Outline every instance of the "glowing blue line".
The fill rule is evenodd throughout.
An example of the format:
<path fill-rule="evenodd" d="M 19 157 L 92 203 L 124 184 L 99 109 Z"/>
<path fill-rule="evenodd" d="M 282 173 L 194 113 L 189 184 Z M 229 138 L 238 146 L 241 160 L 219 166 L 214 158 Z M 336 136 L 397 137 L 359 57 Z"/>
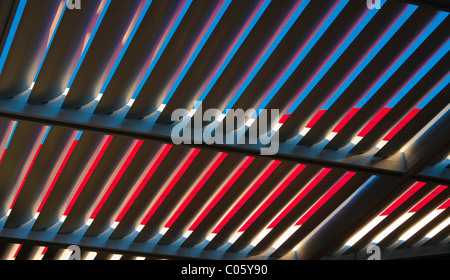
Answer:
<path fill-rule="evenodd" d="M 194 52 L 187 63 L 178 77 L 176 81 L 164 100 L 163 104 L 168 104 L 168 103 L 181 82 L 187 73 L 193 63 L 204 46 L 206 42 L 222 17 L 225 12 L 229 6 L 231 2 L 231 0 L 227 0 L 224 4 L 205 34 L 198 46 L 196 48 Z"/>
<path fill-rule="evenodd" d="M 438 52 L 432 57 L 408 83 L 408 84 L 404 86 L 400 92 L 390 101 L 387 107 L 391 108 L 395 106 L 417 83 L 440 61 L 444 55 L 450 51 L 450 39 L 448 39 L 444 46 L 440 48 Z"/>
<path fill-rule="evenodd" d="M 292 74 L 298 67 L 304 59 L 316 44 L 326 31 L 332 23 L 333 23 L 340 13 L 348 3 L 350 1 L 340 1 L 338 5 L 320 28 L 302 51 L 277 83 L 276 85 L 260 105 L 258 109 L 264 109 L 267 105 L 281 88 Z M 342 52 L 338 55 L 334 55 L 332 59 L 336 59 L 331 63 L 330 67 L 345 49 L 341 45 Z M 358 27 L 362 30 L 364 23 L 363 23 Z M 370 12 L 369 12 L 369 14 L 375 14 Z M 350 43 L 348 41 L 347 47 Z M 356 35 L 352 36 L 356 38 Z M 259 113 L 259 110 L 255 111 Z M 253 116 L 257 118 L 257 115 Z"/>
<path fill-rule="evenodd" d="M 151 64 L 145 74 L 143 78 L 135 92 L 132 98 L 133 99 L 137 99 L 137 98 L 139 94 L 153 70 L 162 54 L 167 46 L 173 35 L 177 29 L 182 19 L 193 1 L 194 0 L 190 0 L 186 2 L 186 3 L 173 26 L 172 27 L 169 34 L 168 35 L 164 41 L 163 44 L 157 53 Z"/>
<path fill-rule="evenodd" d="M 393 26 L 389 29 L 385 35 L 381 40 L 364 59 L 340 87 L 333 95 L 328 101 L 322 109 L 327 109 L 331 107 L 331 106 L 337 99 L 359 75 L 365 68 L 381 50 L 395 34 L 410 17 L 414 12 L 417 8 L 417 6 L 409 5 L 405 12 L 400 16 L 400 19 L 395 22 Z"/>
<path fill-rule="evenodd" d="M 270 46 L 256 66 L 251 72 L 242 85 L 235 94 L 230 102 L 225 109 L 231 109 L 237 101 L 263 66 L 282 40 L 293 25 L 297 20 L 304 10 L 310 1 L 308 0 L 301 3 L 287 23 L 283 28 L 274 41 Z"/>
<path fill-rule="evenodd" d="M 259 20 L 272 0 L 266 0 L 260 8 L 257 13 L 248 26 L 240 38 L 216 73 L 200 97 L 198 101 L 203 101 L 215 84 L 234 56 L 248 36 L 251 31 L 256 24 Z M 197 102 L 194 109 L 198 109 L 200 102 Z"/>
<path fill-rule="evenodd" d="M 18 7 L 12 24 L 2 53 L 0 59 L 0 74 L 1 74 L 5 63 L 14 38 L 24 10 L 27 0 L 21 0 Z"/>
<path fill-rule="evenodd" d="M 86 55 L 100 25 L 108 9 L 111 2 L 111 0 L 108 0 L 105 5 L 99 18 L 98 19 L 86 46 L 85 47 L 83 52 L 72 75 L 71 79 L 67 87 L 70 88 L 77 74 Z"/>
<path fill-rule="evenodd" d="M 389 70 L 380 80 L 364 97 L 359 103 L 356 107 L 360 108 L 365 105 L 370 98 L 382 87 L 385 83 L 401 66 L 419 47 L 436 28 L 441 24 L 443 20 L 447 17 L 448 13 L 444 13 L 442 12 L 434 19 L 430 25 L 412 45 L 401 57 Z"/>
<path fill-rule="evenodd" d="M 122 49 L 121 52 L 116 60 L 114 65 L 105 82 L 101 91 L 102 93 L 106 91 L 106 89 L 110 82 L 121 61 L 137 31 L 150 6 L 152 2 L 152 0 L 148 0 L 141 13 L 130 34 L 130 35 Z"/>
<path fill-rule="evenodd" d="M 415 108 L 422 109 L 446 87 L 450 82 L 450 73 L 448 73 L 446 78 L 430 93 L 429 92 L 428 96 Z"/>
<path fill-rule="evenodd" d="M 10 135 L 6 146 L 5 149 L 8 149 L 9 146 L 13 136 L 18 124 L 18 121 L 16 121 L 14 125 L 13 129 Z"/>

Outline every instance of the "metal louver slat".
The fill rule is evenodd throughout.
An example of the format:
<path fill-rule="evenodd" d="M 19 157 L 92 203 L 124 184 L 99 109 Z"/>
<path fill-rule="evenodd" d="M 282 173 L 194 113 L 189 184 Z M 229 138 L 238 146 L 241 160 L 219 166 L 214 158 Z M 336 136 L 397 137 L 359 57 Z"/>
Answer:
<path fill-rule="evenodd" d="M 12 22 L 12 18 L 15 13 L 16 10 L 18 5 L 18 1 L 12 0 L 5 0 L 0 3 L 0 54 L 2 53 L 4 45 L 6 41 L 6 37 L 8 36 L 10 27 Z"/>
<path fill-rule="evenodd" d="M 16 260 L 33 260 L 38 252 L 40 248 L 39 246 L 29 245 L 25 244 L 23 245 L 22 245 L 16 257 Z"/>
<path fill-rule="evenodd" d="M 158 159 L 158 153 L 165 147 L 151 141 L 145 141 L 119 181 L 92 223 L 89 227 L 84 236 L 95 236 L 102 233 L 112 226 L 115 219 L 129 200 L 149 171 L 155 164 Z"/>
<path fill-rule="evenodd" d="M 138 0 L 130 1 L 112 1 L 109 6 L 81 65 L 73 82 L 70 86 L 70 90 L 63 103 L 62 108 L 72 109 L 86 105 L 97 98 L 107 78 L 108 72 L 112 66 L 112 59 L 117 57 L 117 46 L 123 46 L 126 42 L 123 41 L 131 34 L 130 28 L 133 20 L 136 19 L 136 13 L 142 5 Z"/>
<path fill-rule="evenodd" d="M 206 217 L 199 224 L 187 239 L 183 242 L 182 247 L 192 247 L 204 241 L 207 237 L 214 229 L 217 224 L 234 204 L 235 200 L 242 196 L 243 192 L 250 186 L 252 182 L 256 182 L 258 174 L 262 173 L 268 167 L 269 163 L 266 159 L 258 158 L 251 163 L 245 171 L 233 184 L 210 211 Z"/>
<path fill-rule="evenodd" d="M 152 202 L 156 199 L 158 194 L 164 187 L 167 181 L 174 177 L 177 172 L 181 167 L 180 162 L 189 155 L 190 149 L 180 146 L 174 146 L 165 157 L 154 174 L 147 183 L 144 188 L 128 210 L 117 227 L 112 233 L 110 237 L 112 239 L 121 239 L 133 233 L 145 217 L 152 207 Z"/>
<path fill-rule="evenodd" d="M 73 206 L 64 222 L 59 230 L 59 233 L 70 233 L 82 227 L 87 221 L 94 210 L 95 206 L 100 202 L 103 196 L 126 160 L 137 140 L 119 137 L 114 137 L 109 145 L 82 191 Z"/>
<path fill-rule="evenodd" d="M 387 236 L 377 244 L 381 248 L 386 248 L 392 245 L 417 222 L 422 218 L 426 216 L 434 210 L 444 202 L 449 199 L 450 192 L 450 188 L 447 187 L 445 190 L 440 193 L 418 211 L 411 217 L 403 223 Z"/>
<path fill-rule="evenodd" d="M 307 240 L 307 243 L 304 243 L 306 237 L 318 228 L 320 228 L 319 233 L 322 233 L 324 226 L 322 222 L 326 221 L 335 210 L 339 209 L 339 207 L 346 199 L 365 186 L 370 178 L 370 175 L 362 173 L 357 173 L 335 194 L 326 202 L 326 207 L 322 207 L 312 216 L 298 229 L 277 249 L 270 255 L 273 257 L 281 257 L 283 256 L 295 248 L 301 242 L 303 242 L 299 248 L 297 255 L 300 251 L 303 255 L 303 250 L 306 255 L 305 259 L 316 258 L 315 254 L 324 254 L 327 252 L 320 251 L 315 247 L 309 247 L 315 244 L 310 244 L 311 240 Z M 333 235 L 333 238 L 343 238 L 343 236 L 337 235 Z M 335 247 L 331 244 L 322 244 L 328 246 L 325 248 Z M 343 222 L 339 225 L 343 230 Z"/>
<path fill-rule="evenodd" d="M 258 108 L 263 101 L 262 98 L 266 98 L 273 94 L 274 83 L 279 81 L 280 77 L 284 76 L 293 63 L 305 52 L 313 34 L 317 33 L 319 27 L 329 20 L 330 15 L 340 3 L 335 1 L 327 1 L 316 2 L 318 1 L 311 1 L 289 30 L 276 49 L 264 65 L 232 107 L 234 110 L 243 109 Z M 332 43 L 327 44 L 328 46 L 338 39 L 338 34 L 334 34 Z M 344 26 L 349 23 L 345 20 L 339 23 Z M 345 28 L 335 28 L 341 32 L 346 32 Z M 321 60 L 317 56 L 315 60 Z M 285 109 L 279 107 L 276 109 Z M 322 52 L 320 56 L 324 56 Z M 290 92 L 291 94 L 296 92 Z"/>
<path fill-rule="evenodd" d="M 423 66 L 435 53 L 442 45 L 448 33 L 448 26 L 450 22 L 450 17 L 447 17 L 444 21 L 424 42 L 399 69 L 377 92 L 372 98 L 368 100 L 366 104 L 355 114 L 330 143 L 336 148 L 349 143 L 359 132 L 366 123 L 370 121 L 383 106 L 387 105 L 390 100 L 409 82 L 410 82 L 417 73 Z M 343 142 L 339 135 L 343 135 L 347 139 Z M 338 141 L 341 145 L 337 146 Z"/>
<path fill-rule="evenodd" d="M 355 40 L 350 37 L 357 31 L 360 26 L 366 24 L 366 18 L 369 22 L 375 12 L 367 9 L 364 2 L 350 1 L 331 24 L 327 30 L 318 38 L 320 31 L 324 29 L 329 20 L 330 13 L 333 9 L 328 8 L 328 14 L 324 14 L 320 17 L 312 16 L 317 13 L 323 13 L 324 6 L 322 2 L 313 1 L 307 9 L 301 19 L 297 21 L 280 45 L 268 61 L 267 65 L 272 67 L 285 64 L 283 71 L 277 78 L 277 84 L 273 81 L 266 91 L 279 89 L 265 106 L 269 115 L 271 109 L 280 110 L 280 117 L 291 112 L 288 111 L 292 105 L 302 94 L 311 81 L 320 80 L 320 74 L 324 74 L 327 68 L 333 65 L 333 59 L 341 56 L 338 50 L 345 48 L 346 40 Z M 296 65 L 300 63 L 281 86 L 280 82 L 283 81 L 283 76 L 289 73 L 289 68 Z M 287 56 L 288 60 L 281 60 L 279 56 L 283 57 Z M 335 1 L 331 1 L 327 6 L 338 3 Z M 358 15 L 358 20 L 355 24 L 355 15 Z M 331 45 L 335 46 L 339 46 L 339 48 L 330 48 Z M 277 124 L 272 123 L 271 127 Z M 280 63 L 280 61 L 285 61 L 285 63 Z M 267 83 L 272 82 L 268 80 Z"/>
<path fill-rule="evenodd" d="M 324 139 L 334 129 L 341 119 L 353 109 L 364 98 L 366 94 L 370 93 L 374 85 L 379 82 L 383 74 L 387 73 L 405 52 L 414 47 L 413 43 L 417 41 L 418 34 L 420 35 L 425 26 L 435 18 L 437 12 L 427 9 L 418 9 L 399 30 L 394 36 L 378 54 L 371 64 L 370 62 L 357 78 L 350 85 L 304 137 L 300 140 L 299 144 L 306 145 L 312 145 L 317 143 Z M 352 140 L 348 138 L 348 143 Z"/>
<path fill-rule="evenodd" d="M 204 38 L 205 34 L 212 23 L 217 17 L 221 15 L 221 9 L 228 7 L 229 1 L 224 0 L 220 1 L 206 1 L 198 0 L 192 2 L 170 41 L 145 82 L 135 102 L 127 114 L 127 118 L 137 119 L 145 117 L 156 111 L 171 92 L 172 87 L 176 86 L 177 80 L 183 77 L 184 69 L 195 54 L 194 52 Z M 180 46 L 185 46 L 181 50 Z"/>
<path fill-rule="evenodd" d="M 27 1 L 20 22 L 0 76 L 0 97 L 5 98 L 13 97 L 22 93 L 30 87 L 35 77 L 46 49 L 53 19 L 61 3 L 66 1 L 43 0 L 41 1 Z"/>
<path fill-rule="evenodd" d="M 370 130 L 368 134 L 354 147 L 352 151 L 360 153 L 362 152 L 366 152 L 377 145 L 377 142 L 381 141 L 400 120 L 423 98 L 437 85 L 445 78 L 444 73 L 449 73 L 450 69 L 449 63 L 450 61 L 450 52 L 433 69 L 424 77 L 422 81 L 417 84 L 396 106 L 389 111 L 383 119 L 378 122 L 376 126 Z"/>
<path fill-rule="evenodd" d="M 244 36 L 248 35 L 252 23 L 260 16 L 260 12 L 267 5 L 262 1 L 232 1 L 229 7 L 208 40 L 182 81 L 173 93 L 173 97 L 168 102 L 165 108 L 158 117 L 157 123 L 167 123 L 171 122 L 171 115 L 174 110 L 181 108 L 188 110 L 194 107 L 195 103 L 209 88 L 210 83 L 213 83 L 213 78 L 227 62 L 233 54 L 233 50 L 238 46 Z M 207 76 L 202 75 L 201 73 L 212 73 Z"/>
<path fill-rule="evenodd" d="M 290 211 L 276 225 L 249 253 L 249 255 L 258 255 L 271 248 L 280 237 L 305 214 L 307 210 L 311 208 L 327 191 L 332 186 L 345 174 L 341 171 L 332 170 L 325 178 L 321 180 L 317 186 L 312 190 Z M 248 229 L 249 233 L 248 234 L 244 233 L 236 242 L 236 247 L 244 241 L 249 242 L 246 238 L 250 235 L 255 227 L 261 227 L 256 220 L 255 223 Z M 276 211 L 275 215 L 279 213 Z"/>
<path fill-rule="evenodd" d="M 432 121 L 433 118 L 447 106 L 450 102 L 450 96 L 448 93 L 450 90 L 450 83 L 428 104 L 409 122 L 381 149 L 374 156 L 383 157 L 388 157 L 399 151 L 423 128 Z"/>
<path fill-rule="evenodd" d="M 166 29 L 183 5 L 183 2 L 172 0 L 167 1 L 152 1 L 150 6 L 128 48 L 110 81 L 101 100 L 97 106 L 95 113 L 100 114 L 105 114 L 113 112 L 121 108 L 127 104 L 133 96 L 143 76 L 141 72 L 146 71 L 152 61 L 148 59 L 154 57 L 157 53 L 159 49 L 159 45 L 163 43 Z"/>
<path fill-rule="evenodd" d="M 67 9 L 63 13 L 63 14 L 44 60 L 27 103 L 36 104 L 47 102 L 63 94 L 69 82 L 71 75 L 75 68 L 77 63 L 81 56 L 86 38 L 89 31 L 89 25 L 92 25 L 92 17 L 99 8 L 100 0 L 94 0 L 86 3 L 80 11 Z"/>
<path fill-rule="evenodd" d="M 11 213 L 5 225 L 6 228 L 11 227 L 19 227 L 32 219 L 38 210 L 39 206 L 56 175 L 57 172 L 73 142 L 78 132 L 58 127 L 51 128 L 46 140 L 43 145 L 27 178 L 15 203 Z"/>
<path fill-rule="evenodd" d="M 20 122 L 15 130 L 11 140 L 11 144 L 5 154 L 0 167 L 0 216 L 4 216 L 10 208 L 16 195 L 19 190 L 29 168 L 45 134 L 46 127 L 26 122 Z"/>
<path fill-rule="evenodd" d="M 381 233 L 400 217 L 405 214 L 416 204 L 429 194 L 430 190 L 437 185 L 435 184 L 426 184 L 400 205 L 391 213 L 386 217 L 359 240 L 352 246 L 346 250 L 344 254 L 356 253 L 365 248 Z"/>
<path fill-rule="evenodd" d="M 2 154 L 5 150 L 5 149 L 8 144 L 9 139 L 10 141 L 11 133 L 13 132 L 16 122 L 4 119 L 0 119 L 0 150 Z"/>
<path fill-rule="evenodd" d="M 352 70 L 354 66 L 365 54 L 377 40 L 384 34 L 385 30 L 395 23 L 395 19 L 399 17 L 406 9 L 404 6 L 394 1 L 390 1 L 386 2 L 386 9 L 381 9 L 364 29 L 339 60 L 341 62 L 333 67 L 304 99 L 280 129 L 280 138 L 282 141 L 290 139 L 298 134 L 309 122 L 313 118 L 314 114 L 323 107 L 332 93 L 333 88 L 340 84 L 343 78 L 345 78 L 348 72 Z"/>
<path fill-rule="evenodd" d="M 206 174 L 208 170 L 214 163 L 214 159 L 217 159 L 217 153 L 206 150 L 201 150 L 184 173 L 164 199 L 164 200 L 152 215 L 142 230 L 135 239 L 136 242 L 144 242 L 156 236 L 163 228 L 170 218 L 189 194 Z"/>
<path fill-rule="evenodd" d="M 289 185 L 263 212 L 243 233 L 233 244 L 228 250 L 231 252 L 237 252 L 246 248 L 250 245 L 253 240 L 259 236 L 270 224 L 277 216 L 283 208 L 288 206 L 290 201 L 299 196 L 303 192 L 304 192 L 313 178 L 318 175 L 320 168 L 315 166 L 307 166 Z M 342 172 L 337 170 L 332 173 L 330 177 L 337 177 L 336 175 L 342 174 Z M 308 208 L 308 205 L 304 197 L 300 203 Z M 288 213 L 301 213 L 297 209 L 293 209 Z M 308 196 L 311 197 L 311 193 L 315 193 L 312 189 Z M 316 188 L 320 191 L 321 187 L 317 186 Z"/>
<path fill-rule="evenodd" d="M 425 238 L 429 231 L 433 230 L 433 229 L 449 217 L 450 217 L 450 208 L 448 208 L 445 210 L 430 222 L 424 226 L 424 227 L 419 230 L 412 236 L 398 247 L 398 249 L 414 247 L 413 246 Z"/>
<path fill-rule="evenodd" d="M 228 104 L 244 82 L 247 76 L 258 63 L 275 39 L 274 32 L 280 32 L 281 27 L 285 26 L 291 17 L 299 16 L 295 12 L 301 10 L 304 4 L 299 2 L 291 1 L 272 1 L 267 8 L 242 45 L 233 57 L 228 66 L 223 72 L 206 97 L 202 101 L 203 112 L 213 108 L 223 112 Z"/>
<path fill-rule="evenodd" d="M 164 235 L 158 242 L 158 244 L 165 245 L 171 244 L 183 236 L 183 235 L 193 223 L 195 218 L 197 217 L 212 200 L 218 192 L 237 171 L 236 168 L 240 168 L 240 164 L 244 163 L 242 156 L 234 154 L 229 154 L 224 160 L 198 193 L 196 195 L 185 209 Z"/>
<path fill-rule="evenodd" d="M 90 133 L 84 132 L 77 144 L 58 180 L 52 190 L 38 218 L 35 222 L 32 229 L 34 231 L 44 230 L 58 223 L 58 222 L 62 217 L 70 201 L 77 189 L 84 179 L 96 157 L 103 145 L 107 141 L 107 136 L 94 133 Z"/>

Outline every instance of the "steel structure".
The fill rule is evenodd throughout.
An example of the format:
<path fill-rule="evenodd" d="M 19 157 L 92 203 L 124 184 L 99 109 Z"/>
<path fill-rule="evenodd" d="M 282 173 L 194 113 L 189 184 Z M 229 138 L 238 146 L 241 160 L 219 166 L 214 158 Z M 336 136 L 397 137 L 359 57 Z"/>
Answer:
<path fill-rule="evenodd" d="M 65 0 L 2 0 L 0 4 L 0 201 L 0 259 L 67 259 L 70 255 L 69 245 L 78 245 L 82 250 L 82 259 L 259 259 L 365 259 L 372 245 L 379 246 L 383 259 L 448 258 L 450 254 L 450 7 L 443 1 L 395 1 L 333 0 L 316 1 L 300 0 L 126 0 L 81 0 L 81 9 L 69 9 Z M 253 109 L 278 110 L 279 116 L 266 123 L 267 131 L 257 125 L 267 121 L 256 113 L 246 123 L 233 128 L 247 141 L 252 128 L 280 143 L 278 153 L 261 155 L 264 144 L 210 143 L 200 136 L 230 122 L 226 117 L 232 109 Z M 173 143 L 173 130 L 184 123 L 186 132 L 198 118 L 202 124 L 199 133 L 186 138 L 192 142 L 179 145 Z M 222 113 L 210 121 L 203 120 L 202 112 L 215 108 Z M 171 118 L 177 108 L 190 112 L 178 120 Z"/>

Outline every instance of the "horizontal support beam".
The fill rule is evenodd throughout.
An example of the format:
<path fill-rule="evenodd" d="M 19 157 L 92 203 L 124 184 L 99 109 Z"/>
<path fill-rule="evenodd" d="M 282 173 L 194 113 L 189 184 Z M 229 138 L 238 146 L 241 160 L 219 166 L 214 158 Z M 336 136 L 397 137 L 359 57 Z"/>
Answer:
<path fill-rule="evenodd" d="M 197 260 L 242 260 L 247 258 L 246 254 L 230 253 L 222 251 L 205 251 L 201 248 L 183 248 L 176 245 L 167 246 L 165 245 L 157 245 L 151 242 L 133 242 L 133 236 L 118 240 L 108 239 L 108 234 L 94 237 L 83 237 L 83 232 L 87 230 L 87 226 L 71 234 L 57 234 L 57 230 L 61 225 L 61 223 L 45 231 L 30 231 L 31 222 L 21 227 L 12 229 L 2 228 L 6 218 L 0 219 L 0 241 L 11 243 L 34 245 L 38 246 L 57 247 L 65 249 L 72 245 L 78 246 L 84 250 L 114 253 L 140 256 L 145 257 L 154 257 L 166 259 L 179 258 Z M 269 258 L 264 256 L 252 258 L 258 260 L 264 260 Z"/>
<path fill-rule="evenodd" d="M 159 141 L 168 144 L 172 144 L 171 133 L 176 124 L 168 125 L 161 125 L 154 122 L 158 115 L 153 114 L 147 119 L 138 120 L 124 119 L 120 111 L 111 115 L 97 115 L 81 110 L 62 110 L 50 103 L 46 105 L 33 105 L 24 103 L 24 97 L 0 101 L 0 117 L 8 119 L 28 121 L 46 125 L 70 128 L 75 130 L 90 131 L 116 136 L 130 137 L 136 139 Z M 274 155 L 264 156 L 271 159 L 286 160 L 308 164 L 315 164 L 332 168 L 342 168 L 348 170 L 369 172 L 381 175 L 402 175 L 406 172 L 404 161 L 400 154 L 386 159 L 379 159 L 366 155 L 353 155 L 349 156 L 345 149 L 335 151 L 323 150 L 320 146 L 314 147 L 299 146 L 292 142 L 281 142 L 279 148 L 279 152 Z M 249 156 L 261 156 L 261 150 L 264 146 L 260 144 L 254 145 L 221 145 L 217 144 L 209 145 L 204 143 L 188 145 L 193 147 L 200 148 L 218 150 L 226 152 L 235 152 Z"/>

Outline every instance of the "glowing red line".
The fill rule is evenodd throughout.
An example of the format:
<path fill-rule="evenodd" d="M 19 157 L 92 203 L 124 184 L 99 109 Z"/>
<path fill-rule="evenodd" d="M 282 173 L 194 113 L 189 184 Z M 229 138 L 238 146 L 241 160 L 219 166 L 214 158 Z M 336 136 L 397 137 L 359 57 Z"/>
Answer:
<path fill-rule="evenodd" d="M 229 155 L 225 153 L 221 153 L 219 157 L 218 157 L 216 161 L 199 183 L 179 208 L 166 225 L 165 227 L 168 228 L 174 223 L 189 204 L 192 200 L 203 187 L 204 185 L 209 179 L 212 175 L 217 169 L 223 161 L 223 160 Z"/>
<path fill-rule="evenodd" d="M 439 194 L 448 187 L 446 186 L 439 186 L 434 190 L 427 196 L 414 207 L 408 212 L 410 213 L 414 213 L 418 211 L 427 204 Z"/>
<path fill-rule="evenodd" d="M 352 172 L 347 172 L 342 178 L 342 179 L 337 182 L 327 193 L 327 194 L 322 197 L 297 223 L 296 225 L 301 225 L 305 223 L 310 217 L 316 213 L 316 211 L 320 209 L 331 197 L 345 185 L 356 173 Z"/>
<path fill-rule="evenodd" d="M 116 222 L 120 222 L 129 209 L 137 198 L 148 182 L 154 174 L 166 156 L 173 146 L 171 145 L 164 145 L 155 162 L 151 167 L 131 197 L 118 216 L 116 220 Z"/>

